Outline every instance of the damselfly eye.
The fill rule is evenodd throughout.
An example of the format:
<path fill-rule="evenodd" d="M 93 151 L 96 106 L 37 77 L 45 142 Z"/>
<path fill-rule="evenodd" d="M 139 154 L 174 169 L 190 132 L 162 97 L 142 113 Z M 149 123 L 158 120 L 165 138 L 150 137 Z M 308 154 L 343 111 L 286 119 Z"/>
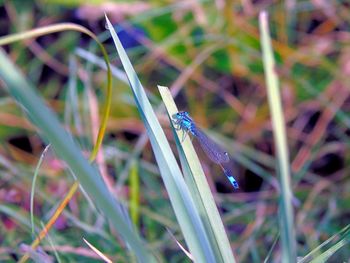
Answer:
<path fill-rule="evenodd" d="M 172 115 L 172 118 L 177 119 L 177 120 L 180 119 L 180 114 L 178 113 L 176 113 Z"/>

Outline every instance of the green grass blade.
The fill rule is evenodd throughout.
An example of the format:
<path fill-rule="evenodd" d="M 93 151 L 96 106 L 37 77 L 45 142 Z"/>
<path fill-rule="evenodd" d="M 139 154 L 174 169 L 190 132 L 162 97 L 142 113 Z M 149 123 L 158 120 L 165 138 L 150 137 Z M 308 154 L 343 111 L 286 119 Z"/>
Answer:
<path fill-rule="evenodd" d="M 211 192 L 206 178 L 197 155 L 192 144 L 189 136 L 186 136 L 185 140 L 181 143 L 183 131 L 176 131 L 177 137 L 177 143 L 180 150 L 180 157 L 184 156 L 180 159 L 185 162 L 184 167 L 188 167 L 190 176 L 188 185 L 193 185 L 193 188 L 189 187 L 191 191 L 197 206 L 201 209 L 201 214 L 213 247 L 215 249 L 217 260 L 221 262 L 235 262 L 230 244 L 227 236 L 218 210 L 215 203 L 214 198 Z M 169 117 L 178 112 L 176 105 L 168 88 L 162 86 L 158 86 L 159 90 L 168 113 Z"/>
<path fill-rule="evenodd" d="M 274 249 L 278 241 L 280 236 L 278 232 L 278 234 L 275 239 L 270 248 L 268 253 L 267 254 L 267 255 L 264 260 L 264 263 L 272 262 L 271 261 L 270 256 L 271 258 Z"/>
<path fill-rule="evenodd" d="M 282 247 L 282 255 L 284 262 L 296 262 L 296 245 L 294 225 L 294 218 L 292 204 L 292 195 L 290 173 L 289 160 L 285 124 L 281 102 L 281 98 L 279 90 L 279 84 L 277 75 L 275 70 L 275 66 L 268 25 L 268 17 L 266 12 L 262 12 L 259 17 L 261 38 L 262 51 L 265 74 L 267 88 L 268 100 L 271 113 L 275 145 L 276 150 L 277 170 L 280 176 L 281 196 L 279 212 L 280 216 L 280 223 Z"/>
<path fill-rule="evenodd" d="M 320 263 L 327 262 L 328 259 L 338 250 L 349 242 L 349 240 L 343 239 L 324 252 L 320 255 L 311 261 L 309 262 L 312 263 Z"/>
<path fill-rule="evenodd" d="M 345 245 L 350 242 L 350 225 L 348 225 L 345 227 L 337 233 L 325 241 L 320 245 L 316 248 L 314 249 L 305 256 L 300 260 L 297 262 L 299 263 L 314 262 L 312 263 L 321 262 L 326 262 L 328 258 L 332 256 L 335 252 Z M 326 247 L 332 243 L 333 241 L 335 244 L 330 246 L 330 247 L 323 252 L 324 253 L 319 254 L 324 247 Z M 314 255 L 318 255 L 315 258 L 314 257 L 313 259 Z"/>
<path fill-rule="evenodd" d="M 26 212 L 17 207 L 13 205 L 8 205 L 0 204 L 0 213 L 5 215 L 11 218 L 18 223 L 19 227 L 26 229 L 25 228 L 31 229 L 31 224 L 30 219 L 29 221 Z M 34 229 L 37 233 L 38 232 L 40 231 L 40 227 L 37 224 L 34 225 Z"/>
<path fill-rule="evenodd" d="M 134 162 L 133 161 L 130 171 L 129 183 L 130 187 L 130 213 L 132 221 L 136 228 L 139 229 L 140 205 L 140 187 L 139 172 L 138 163 Z"/>
<path fill-rule="evenodd" d="M 212 248 L 210 245 L 204 226 L 197 209 L 185 183 L 181 172 L 174 155 L 149 101 L 133 67 L 111 23 L 106 16 L 107 24 L 127 76 L 138 108 L 142 119 L 146 128 L 163 180 L 176 216 L 187 244 L 192 255 L 197 262 L 216 262 Z"/>
<path fill-rule="evenodd" d="M 35 93 L 34 89 L 24 78 L 19 71 L 8 58 L 3 51 L 0 51 L 0 59 L 2 62 L 0 69 L 0 77 L 7 87 L 9 92 L 28 115 L 30 119 L 39 129 L 42 135 L 50 144 L 59 157 L 64 160 L 74 173 L 85 190 L 95 202 L 95 203 L 104 213 L 108 219 L 110 219 L 114 226 L 121 235 L 123 239 L 137 256 L 140 262 L 155 262 L 153 256 L 145 249 L 144 245 L 136 234 L 123 219 L 123 215 L 120 207 L 107 188 L 96 168 L 89 163 L 83 156 L 77 145 L 70 135 L 63 129 L 54 113 L 46 106 L 41 98 Z"/>

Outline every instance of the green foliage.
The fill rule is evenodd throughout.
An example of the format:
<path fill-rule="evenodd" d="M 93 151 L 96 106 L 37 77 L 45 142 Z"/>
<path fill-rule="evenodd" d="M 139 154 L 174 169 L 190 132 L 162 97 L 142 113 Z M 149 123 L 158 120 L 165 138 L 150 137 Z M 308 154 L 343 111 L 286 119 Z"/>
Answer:
<path fill-rule="evenodd" d="M 0 1 L 4 15 L 0 19 L 3 36 L 55 23 L 73 21 L 81 23 L 100 36 L 113 63 L 113 87 L 111 111 L 103 144 L 103 155 L 93 167 L 81 158 L 95 145 L 96 131 L 100 125 L 98 118 L 103 111 L 106 80 L 104 60 L 91 39 L 73 32 L 61 32 L 26 41 L 22 40 L 5 46 L 6 55 L 1 61 L 1 87 L 11 79 L 12 87 L 31 107 L 24 103 L 19 107 L 5 88 L 1 91 L 0 114 L 0 219 L 0 261 L 12 261 L 11 253 L 21 254 L 19 246 L 32 243 L 29 203 L 31 194 L 35 200 L 33 210 L 35 233 L 40 231 L 74 181 L 62 159 L 68 163 L 82 183 L 82 187 L 40 245 L 46 253 L 54 257 L 53 246 L 62 262 L 96 262 L 96 257 L 81 239 L 86 239 L 114 262 L 129 262 L 134 258 L 130 251 L 142 253 L 161 262 L 191 262 L 177 244 L 203 258 L 206 250 L 211 249 L 216 261 L 223 261 L 220 254 L 223 248 L 233 252 L 236 262 L 288 262 L 280 255 L 291 255 L 301 262 L 346 262 L 350 257 L 348 221 L 350 180 L 347 172 L 350 162 L 350 141 L 349 92 L 348 7 L 345 1 L 296 1 L 294 6 L 268 1 L 181 1 L 113 1 L 107 5 L 102 1 L 39 0 L 32 1 Z M 182 148 L 189 146 L 175 137 L 157 85 L 168 86 L 179 110 L 187 110 L 199 126 L 228 151 L 234 160 L 234 172 L 240 183 L 240 191 L 233 191 L 217 166 L 209 162 L 193 140 L 196 153 L 186 157 Z M 124 61 L 129 57 L 135 72 L 131 76 L 132 81 L 140 79 L 145 92 L 141 101 L 137 92 L 131 90 L 109 32 L 105 26 L 104 11 L 117 29 L 123 31 L 136 27 L 140 30 L 127 36 L 119 34 L 123 45 L 135 37 L 140 45 L 125 46 Z M 269 11 L 271 38 L 270 58 L 274 58 L 276 66 L 270 68 L 267 75 L 277 74 L 280 94 L 268 102 L 271 85 L 265 84 L 265 71 L 257 16 L 263 7 Z M 43 158 L 39 171 L 35 171 L 44 148 L 60 128 L 44 131 L 58 121 L 66 130 L 56 144 L 59 149 L 76 148 L 73 158 L 65 152 L 49 150 Z M 284 171 L 291 169 L 290 183 L 286 185 L 292 193 L 280 186 L 281 170 L 275 167 L 281 164 L 281 143 L 273 140 L 277 133 L 287 141 L 283 151 L 289 154 L 289 162 L 283 161 Z M 208 182 L 207 186 L 198 187 L 203 177 L 195 177 L 186 164 L 193 164 L 197 154 Z M 282 106 L 276 110 L 284 116 L 286 132 L 279 131 L 271 117 L 272 110 L 279 100 Z M 110 203 L 121 208 L 120 213 L 101 203 L 101 196 L 113 196 Z M 35 88 L 35 96 L 45 100 L 45 107 L 26 93 Z M 97 168 L 107 177 L 110 188 L 104 187 Z M 293 216 L 288 215 L 288 204 L 280 199 L 292 200 Z M 35 192 L 31 192 L 33 174 L 37 174 Z M 127 232 L 139 241 L 130 241 L 123 231 Z M 214 201 L 218 209 L 206 211 Z M 35 115 L 46 116 L 45 121 L 38 121 Z M 12 63 L 16 65 L 16 76 L 11 73 Z M 79 166 L 87 168 L 82 172 L 76 172 Z M 209 223 L 215 218 L 219 221 L 216 225 Z M 278 217 L 278 211 L 285 213 L 284 217 Z M 70 137 L 80 144 L 78 148 Z M 180 189 L 174 187 L 179 180 Z M 290 235 L 291 227 L 296 236 Z M 295 244 L 295 251 L 288 243 Z M 214 236 L 222 232 L 220 239 Z M 198 224 L 200 231 L 193 230 Z"/>

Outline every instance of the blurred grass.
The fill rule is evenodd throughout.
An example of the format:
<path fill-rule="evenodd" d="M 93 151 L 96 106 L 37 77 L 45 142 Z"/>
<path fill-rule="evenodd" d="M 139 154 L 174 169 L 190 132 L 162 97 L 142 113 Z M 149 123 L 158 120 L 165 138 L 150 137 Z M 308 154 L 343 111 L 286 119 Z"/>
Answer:
<path fill-rule="evenodd" d="M 130 215 L 133 223 L 137 229 L 139 228 L 140 220 L 140 188 L 139 171 L 138 167 L 135 163 L 131 168 L 130 173 L 130 186 L 131 190 L 130 197 Z"/>
<path fill-rule="evenodd" d="M 238 163 L 236 171 L 242 191 L 232 193 L 221 174 L 214 165 L 203 161 L 203 168 L 217 204 L 237 262 L 262 262 L 268 254 L 271 261 L 280 262 L 282 249 L 279 245 L 272 247 L 278 232 L 277 212 L 279 199 L 275 169 L 275 156 L 260 46 L 257 14 L 264 8 L 269 12 L 272 44 L 276 61 L 275 69 L 280 80 L 281 95 L 292 173 L 292 184 L 296 202 L 294 207 L 297 257 L 302 257 L 317 248 L 316 256 L 330 249 L 333 253 L 329 261 L 337 259 L 345 261 L 350 257 L 348 243 L 335 252 L 335 242 L 326 248 L 319 246 L 349 223 L 349 142 L 348 45 L 349 41 L 348 8 L 346 1 L 297 1 L 293 7 L 270 1 L 234 1 L 226 15 L 220 1 L 193 3 L 171 1 L 166 4 L 157 2 L 111 3 L 107 12 L 120 35 L 123 44 L 131 43 L 129 38 L 134 37 L 140 44 L 127 46 L 127 52 L 147 93 L 168 138 L 173 138 L 156 85 L 169 86 L 179 108 L 189 111 L 198 124 L 215 132 L 211 133 L 230 153 Z M 140 182 L 140 232 L 159 261 L 183 261 L 185 256 L 164 228 L 169 229 L 183 245 L 184 240 L 162 184 L 159 180 L 159 172 L 129 87 L 116 74 L 112 99 L 112 115 L 108 122 L 104 144 L 104 163 L 98 165 L 107 169 L 107 175 L 115 186 L 121 203 L 129 208 L 132 189 L 127 182 L 131 164 L 137 165 Z M 81 48 L 98 57 L 90 46 L 90 39 L 67 33 L 58 33 L 38 39 L 9 45 L 6 50 L 10 57 L 40 92 L 46 101 L 62 119 L 69 104 L 72 118 L 65 123 L 84 150 L 90 147 L 91 126 L 97 125 L 89 119 L 87 83 L 100 87 L 105 81 L 104 66 L 92 61 L 87 54 L 77 53 L 76 49 Z M 0 247 L 0 260 L 9 260 L 11 252 L 21 243 L 30 243 L 29 200 L 31 179 L 44 146 L 34 129 L 6 93 L 0 91 L 0 137 L 3 143 L 0 148 L 0 199 L 2 203 L 0 233 L 3 238 Z M 128 257 L 111 229 L 82 195 L 77 195 L 50 233 L 62 261 L 95 261 L 94 254 L 78 240 L 83 236 L 114 261 L 127 262 Z M 98 4 L 92 6 L 76 3 L 74 7 L 60 1 L 12 2 L 6 1 L 0 5 L 4 15 L 0 19 L 2 36 L 53 23 L 74 21 L 90 28 L 103 39 L 109 37 L 103 18 L 106 6 Z M 49 151 L 42 164 L 35 195 L 35 222 L 44 221 L 50 217 L 52 207 L 60 200 L 71 184 L 71 179 L 64 175 L 63 165 Z M 116 69 L 120 65 L 112 42 L 106 41 L 106 47 Z M 68 79 L 75 83 L 76 94 L 67 101 Z M 90 81 L 85 81 L 79 73 L 74 80 L 74 70 L 89 74 Z M 68 67 L 70 55 L 76 60 L 71 71 Z M 104 96 L 97 90 L 97 99 L 103 104 Z M 233 29 L 227 29 L 229 23 L 234 23 Z M 220 49 L 210 49 L 219 43 Z M 131 32 L 136 27 L 142 31 Z M 87 66 L 90 61 L 94 67 Z"/>
<path fill-rule="evenodd" d="M 39 128 L 44 138 L 50 142 L 57 155 L 65 161 L 79 181 L 82 186 L 90 195 L 109 219 L 114 222 L 115 227 L 118 228 L 124 239 L 137 255 L 140 261 L 150 262 L 152 257 L 146 252 L 139 239 L 132 230 L 128 227 L 120 205 L 113 198 L 107 190 L 106 186 L 99 175 L 96 169 L 85 160 L 71 137 L 63 130 L 54 114 L 49 110 L 35 93 L 32 87 L 25 80 L 11 62 L 7 58 L 4 53 L 0 53 L 0 56 L 5 66 L 0 71 L 0 76 L 5 83 L 10 93 L 24 110 L 28 114 L 28 118 Z"/>
<path fill-rule="evenodd" d="M 281 97 L 279 87 L 279 82 L 277 77 L 270 36 L 268 13 L 264 11 L 259 14 L 259 21 L 261 36 L 262 53 L 266 79 L 267 92 L 271 114 L 271 119 L 274 136 L 274 145 L 276 149 L 276 172 L 280 179 L 280 187 L 279 191 L 281 196 L 279 208 L 281 240 L 282 246 L 282 257 L 284 262 L 296 262 L 296 241 L 294 225 L 294 216 L 292 204 L 292 200 L 293 196 L 290 171 L 289 151 L 287 145 L 287 140 L 285 124 L 281 102 Z"/>

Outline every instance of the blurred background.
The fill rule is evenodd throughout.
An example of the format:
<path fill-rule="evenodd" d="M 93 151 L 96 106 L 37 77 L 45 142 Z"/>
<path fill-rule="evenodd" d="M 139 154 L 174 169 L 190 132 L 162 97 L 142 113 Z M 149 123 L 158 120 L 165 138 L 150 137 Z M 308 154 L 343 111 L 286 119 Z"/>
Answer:
<path fill-rule="evenodd" d="M 116 30 L 144 87 L 170 142 L 175 146 L 169 124 L 156 85 L 169 86 L 180 110 L 187 110 L 199 126 L 226 148 L 235 162 L 233 171 L 241 189 L 234 191 L 218 166 L 212 164 L 194 141 L 199 156 L 218 205 L 234 252 L 238 262 L 263 262 L 279 233 L 277 226 L 278 193 L 276 189 L 275 156 L 259 36 L 258 13 L 264 9 L 268 11 L 278 74 L 287 129 L 293 192 L 298 256 L 305 255 L 346 225 L 350 219 L 350 183 L 348 167 L 350 159 L 350 91 L 349 87 L 350 61 L 350 2 L 321 0 L 299 1 L 218 0 L 184 1 L 78 1 L 52 0 L 18 1 L 0 1 L 0 36 L 58 23 L 69 22 L 80 24 L 94 32 L 104 44 L 116 69 L 121 68 L 114 46 L 105 26 L 104 13 L 108 15 Z M 92 38 L 77 32 L 67 31 L 15 43 L 4 47 L 9 55 L 58 115 L 62 123 L 72 132 L 87 156 L 92 148 L 105 98 L 106 75 L 101 54 Z M 113 81 L 113 103 L 103 147 L 104 156 L 102 172 L 121 200 L 128 204 L 130 195 L 130 176 L 136 177 L 140 188 L 138 193 L 139 207 L 133 218 L 139 230 L 162 262 L 184 262 L 189 261 L 166 230 L 171 229 L 177 240 L 183 241 L 165 190 L 131 92 L 122 71 L 116 71 Z M 29 222 L 29 201 L 33 175 L 45 145 L 35 128 L 26 118 L 3 87 L 0 91 L 0 261 L 16 259 L 16 248 L 22 243 L 30 244 L 32 240 L 28 227 Z M 98 257 L 81 241 L 84 236 L 115 262 L 128 262 L 128 254 L 119 243 L 117 233 L 110 233 L 104 222 L 83 194 L 79 193 L 74 197 L 49 234 L 63 262 L 95 262 Z M 72 184 L 73 178 L 50 149 L 45 154 L 36 184 L 34 209 L 36 218 L 46 222 L 59 202 Z M 349 262 L 350 252 L 348 245 L 331 257 L 332 262 Z M 278 245 L 272 253 L 271 262 L 279 262 Z M 51 254 L 48 242 L 44 242 L 43 247 L 47 253 Z"/>

